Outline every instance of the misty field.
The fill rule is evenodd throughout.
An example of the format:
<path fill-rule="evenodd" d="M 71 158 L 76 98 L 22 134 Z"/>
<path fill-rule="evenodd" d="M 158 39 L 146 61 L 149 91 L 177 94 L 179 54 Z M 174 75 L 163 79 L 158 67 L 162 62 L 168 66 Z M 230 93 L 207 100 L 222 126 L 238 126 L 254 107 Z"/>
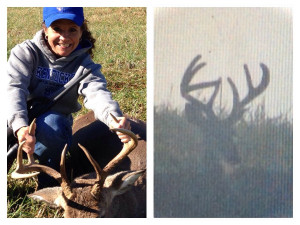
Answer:
<path fill-rule="evenodd" d="M 223 148 L 218 138 L 211 139 L 211 143 L 205 143 L 203 130 L 204 128 L 188 123 L 184 116 L 178 112 L 162 106 L 155 109 L 154 118 L 154 140 L 155 145 L 154 158 L 154 205 L 155 217 L 257 217 L 293 217 L 293 167 L 292 162 L 293 148 L 292 144 L 293 136 L 292 122 L 284 118 L 267 119 L 262 117 L 263 111 L 249 121 L 240 121 L 236 126 L 235 142 L 242 159 L 241 164 L 232 171 L 222 171 L 220 164 Z"/>

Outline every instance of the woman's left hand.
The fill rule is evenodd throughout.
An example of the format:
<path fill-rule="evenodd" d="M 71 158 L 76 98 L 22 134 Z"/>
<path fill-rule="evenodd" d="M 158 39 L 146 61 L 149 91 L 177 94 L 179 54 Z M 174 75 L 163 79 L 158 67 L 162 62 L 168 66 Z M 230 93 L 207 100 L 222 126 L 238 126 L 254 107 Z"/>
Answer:
<path fill-rule="evenodd" d="M 131 129 L 130 122 L 125 118 L 127 117 L 116 117 L 118 121 L 118 123 L 115 121 L 112 122 L 111 125 L 112 128 L 121 128 L 129 130 Z M 116 133 L 121 141 L 121 142 L 125 143 L 129 142 L 131 138 L 127 135 L 124 134 L 120 132 L 116 132 Z"/>

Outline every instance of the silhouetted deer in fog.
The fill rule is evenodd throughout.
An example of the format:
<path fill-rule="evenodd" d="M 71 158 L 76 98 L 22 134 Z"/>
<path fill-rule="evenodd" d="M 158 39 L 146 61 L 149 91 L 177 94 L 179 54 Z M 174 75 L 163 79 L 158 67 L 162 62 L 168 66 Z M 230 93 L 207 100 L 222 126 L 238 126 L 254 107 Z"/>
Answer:
<path fill-rule="evenodd" d="M 197 55 L 192 61 L 186 69 L 181 82 L 181 96 L 187 100 L 185 107 L 185 116 L 190 123 L 198 125 L 206 136 L 204 138 L 205 146 L 211 146 L 207 150 L 206 154 L 207 158 L 206 162 L 214 160 L 210 154 L 211 149 L 217 150 L 222 156 L 219 162 L 224 172 L 231 172 L 235 167 L 241 163 L 241 158 L 234 140 L 236 135 L 235 128 L 236 123 L 241 120 L 246 109 L 246 105 L 250 103 L 255 98 L 265 91 L 270 81 L 269 69 L 265 64 L 261 63 L 260 66 L 263 72 L 261 81 L 257 87 L 253 86 L 248 66 L 245 63 L 244 67 L 248 89 L 247 95 L 241 100 L 236 86 L 231 78 L 226 78 L 231 88 L 233 96 L 233 101 L 232 110 L 226 118 L 221 118 L 219 114 L 218 116 L 213 109 L 213 105 L 220 88 L 222 80 L 220 78 L 214 81 L 198 83 L 199 84 L 189 84 L 198 71 L 203 68 L 206 64 L 205 62 L 198 64 L 197 63 L 202 56 Z M 210 88 L 214 88 L 213 92 L 207 103 L 201 102 L 189 93 L 199 89 Z M 216 162 L 213 162 L 212 166 L 216 167 Z"/>

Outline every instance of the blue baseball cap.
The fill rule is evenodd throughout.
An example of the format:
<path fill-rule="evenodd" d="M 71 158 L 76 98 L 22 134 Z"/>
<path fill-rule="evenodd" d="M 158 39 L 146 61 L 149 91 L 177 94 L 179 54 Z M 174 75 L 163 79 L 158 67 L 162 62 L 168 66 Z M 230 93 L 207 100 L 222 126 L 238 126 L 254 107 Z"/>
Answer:
<path fill-rule="evenodd" d="M 48 27 L 55 21 L 61 19 L 66 19 L 71 20 L 79 26 L 81 26 L 83 23 L 84 19 L 83 8 L 81 7 L 44 7 L 43 10 L 43 19 L 45 23 L 46 27 Z"/>

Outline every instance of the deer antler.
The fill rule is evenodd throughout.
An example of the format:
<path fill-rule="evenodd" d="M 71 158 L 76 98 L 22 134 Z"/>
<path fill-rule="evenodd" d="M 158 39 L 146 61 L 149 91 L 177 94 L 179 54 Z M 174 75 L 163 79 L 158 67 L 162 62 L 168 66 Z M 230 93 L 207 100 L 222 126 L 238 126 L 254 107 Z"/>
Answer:
<path fill-rule="evenodd" d="M 62 188 L 62 190 L 65 196 L 69 199 L 73 196 L 72 191 L 69 180 L 68 180 L 66 172 L 65 161 L 67 148 L 67 144 L 66 144 L 63 150 L 61 155 L 60 168 L 61 180 L 60 184 Z"/>
<path fill-rule="evenodd" d="M 34 163 L 30 163 L 26 165 L 23 165 L 22 149 L 25 141 L 19 144 L 17 162 L 17 167 L 16 171 L 12 173 L 12 178 L 16 179 L 23 178 L 27 178 L 35 175 L 38 173 L 28 175 L 24 173 L 33 172 L 43 172 L 56 179 L 60 183 L 63 192 L 65 196 L 69 199 L 73 196 L 71 187 L 66 174 L 65 159 L 67 148 L 66 144 L 61 155 L 60 169 L 60 173 L 53 169 L 49 167 L 42 165 Z M 117 131 L 130 136 L 131 140 L 127 143 L 125 143 L 122 149 L 119 154 L 112 159 L 102 170 L 97 162 L 93 158 L 86 148 L 79 144 L 79 146 L 84 152 L 91 163 L 95 169 L 97 177 L 94 185 L 92 189 L 91 194 L 97 198 L 99 198 L 101 189 L 108 174 L 113 169 L 136 147 L 138 142 L 137 138 L 134 133 L 128 130 L 119 128 L 114 128 L 113 131 Z M 35 127 L 34 120 L 31 126 Z"/>
<path fill-rule="evenodd" d="M 136 148 L 138 141 L 138 140 L 134 133 L 129 130 L 124 129 L 120 128 L 114 128 L 110 130 L 117 132 L 117 131 L 127 135 L 130 136 L 131 140 L 129 142 L 125 143 L 122 149 L 119 154 L 112 159 L 103 169 L 103 172 L 108 173 L 113 169 L 115 168 L 115 166 L 119 164 L 130 152 Z"/>
<path fill-rule="evenodd" d="M 12 172 L 11 177 L 15 179 L 26 178 L 32 177 L 38 175 L 39 173 L 40 172 L 36 172 L 29 174 L 25 174 L 25 172 L 26 168 L 31 166 L 31 165 L 35 164 L 34 159 L 32 154 L 27 154 L 28 162 L 28 164 L 24 165 L 23 164 L 23 154 L 22 149 L 25 142 L 24 140 L 19 146 L 18 148 L 17 161 L 17 166 L 14 172 Z M 37 120 L 35 118 L 30 125 L 29 128 L 29 135 L 31 135 L 35 133 L 36 125 L 35 121 Z"/>
<path fill-rule="evenodd" d="M 23 165 L 22 159 L 23 161 L 22 154 L 22 148 L 25 142 L 24 140 L 20 145 L 18 149 L 18 157 L 19 159 L 17 161 L 18 173 L 14 173 L 14 176 L 12 173 L 11 177 L 15 179 L 25 178 L 32 177 L 27 174 L 24 173 L 33 172 L 43 172 L 51 176 L 60 182 L 61 182 L 61 175 L 55 170 L 49 167 L 42 165 L 39 164 Z"/>
<path fill-rule="evenodd" d="M 82 149 L 93 166 L 96 172 L 96 180 L 91 192 L 91 193 L 94 197 L 98 199 L 99 198 L 101 189 L 107 176 L 110 172 L 112 170 L 120 163 L 121 163 L 128 154 L 136 147 L 138 142 L 137 138 L 134 133 L 128 130 L 120 128 L 113 128 L 112 131 L 120 132 L 127 135 L 131 137 L 131 140 L 123 145 L 123 147 L 119 154 L 112 159 L 101 171 L 101 169 L 99 165 L 93 158 L 89 152 L 86 148 L 79 144 L 78 144 L 81 149 Z"/>
<path fill-rule="evenodd" d="M 213 103 L 219 90 L 221 83 L 221 78 L 215 81 L 209 82 L 203 82 L 199 84 L 190 85 L 189 83 L 195 75 L 200 69 L 206 65 L 206 63 L 201 63 L 198 65 L 196 65 L 197 61 L 201 58 L 201 55 L 197 55 L 192 61 L 187 68 L 183 76 L 181 84 L 181 94 L 184 98 L 188 100 L 186 107 L 192 112 L 198 111 L 200 117 L 210 121 L 220 122 L 220 120 L 213 110 Z M 255 88 L 252 83 L 250 73 L 246 64 L 244 66 L 248 88 L 249 90 L 247 96 L 241 101 L 237 89 L 233 81 L 229 78 L 227 79 L 231 87 L 233 94 L 233 107 L 231 112 L 229 116 L 221 121 L 223 123 L 227 123 L 231 124 L 239 120 L 245 111 L 244 107 L 251 101 L 259 95 L 265 90 L 269 83 L 270 79 L 269 69 L 265 64 L 261 63 L 260 66 L 263 72 L 262 79 L 259 85 Z M 207 88 L 208 87 L 213 87 L 215 88 L 213 93 L 209 100 L 206 104 L 201 102 L 197 99 L 190 95 L 189 96 L 189 92 L 199 89 Z"/>
<path fill-rule="evenodd" d="M 267 87 L 270 81 L 270 73 L 268 68 L 265 64 L 261 63 L 260 62 L 260 66 L 263 72 L 262 78 L 260 84 L 255 88 L 253 85 L 249 70 L 247 65 L 245 63 L 244 67 L 246 78 L 248 89 L 248 93 L 244 99 L 242 100 L 241 101 L 236 87 L 231 78 L 227 78 L 228 81 L 231 87 L 233 94 L 233 105 L 232 110 L 230 114 L 227 118 L 228 123 L 232 123 L 238 120 L 243 114 L 245 110 L 244 107 L 264 91 Z"/>
<path fill-rule="evenodd" d="M 195 66 L 197 62 L 201 57 L 201 55 L 197 55 L 192 61 L 186 70 L 183 76 L 181 84 L 181 95 L 186 99 L 193 105 L 196 107 L 210 119 L 212 119 L 217 120 L 217 116 L 213 110 L 212 106 L 215 99 L 219 90 L 221 83 L 221 77 L 217 80 L 209 82 L 203 82 L 199 84 L 190 85 L 189 83 L 198 71 L 206 65 L 206 63 L 201 63 L 195 67 Z M 197 99 L 190 95 L 189 96 L 189 92 L 199 89 L 207 88 L 210 87 L 214 87 L 214 91 L 210 99 L 209 100 L 206 104 L 201 102 Z"/>
<path fill-rule="evenodd" d="M 12 178 L 17 179 L 27 178 L 32 177 L 37 175 L 41 172 L 43 172 L 54 178 L 61 184 L 64 194 L 69 198 L 70 198 L 72 194 L 68 179 L 67 178 L 65 168 L 65 157 L 67 146 L 67 144 L 65 147 L 62 152 L 61 159 L 61 174 L 59 173 L 55 170 L 49 167 L 43 165 L 37 164 L 34 161 L 33 155 L 31 154 L 27 154 L 29 161 L 29 163 L 25 165 L 23 163 L 23 149 L 22 151 L 23 146 L 26 141 L 24 141 L 19 145 L 17 155 L 17 165 L 16 169 L 11 175 Z M 36 124 L 35 123 L 36 119 L 34 119 L 30 125 L 29 130 L 29 134 L 33 134 L 36 128 Z M 26 174 L 29 172 L 33 172 L 35 173 Z"/>

